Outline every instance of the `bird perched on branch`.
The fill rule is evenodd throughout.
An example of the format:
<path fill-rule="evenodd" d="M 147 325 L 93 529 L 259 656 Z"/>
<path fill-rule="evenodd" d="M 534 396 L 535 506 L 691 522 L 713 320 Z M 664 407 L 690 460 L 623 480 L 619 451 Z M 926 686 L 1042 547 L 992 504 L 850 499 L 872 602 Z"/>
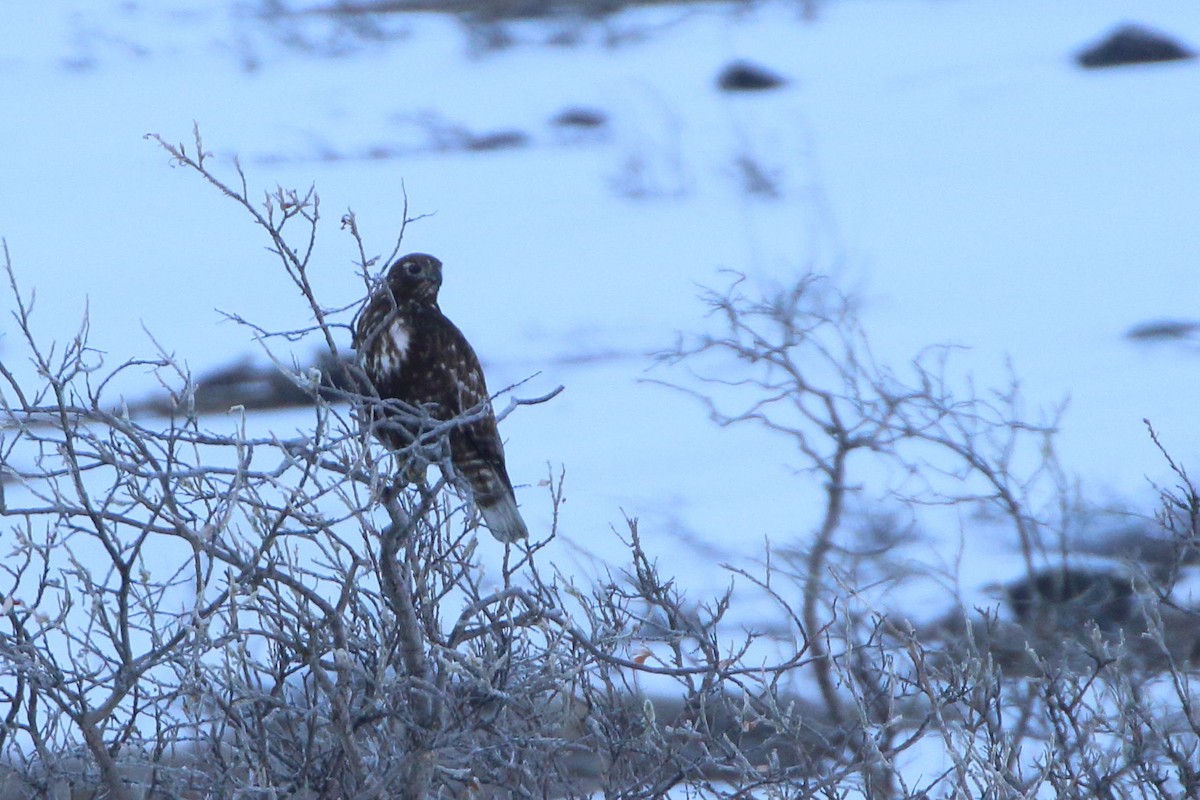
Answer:
<path fill-rule="evenodd" d="M 519 513 L 485 379 L 478 357 L 460 330 L 439 310 L 438 292 L 442 282 L 442 262 L 429 254 L 411 253 L 392 263 L 382 284 L 369 296 L 354 325 L 354 346 L 364 370 L 383 400 L 396 399 L 415 407 L 424 408 L 434 420 L 450 424 L 448 433 L 450 461 L 459 486 L 465 483 L 490 532 L 500 541 L 511 542 L 528 537 L 527 528 Z M 419 423 L 419 417 L 395 411 L 375 415 L 376 434 L 394 451 L 413 445 L 431 425 Z"/>

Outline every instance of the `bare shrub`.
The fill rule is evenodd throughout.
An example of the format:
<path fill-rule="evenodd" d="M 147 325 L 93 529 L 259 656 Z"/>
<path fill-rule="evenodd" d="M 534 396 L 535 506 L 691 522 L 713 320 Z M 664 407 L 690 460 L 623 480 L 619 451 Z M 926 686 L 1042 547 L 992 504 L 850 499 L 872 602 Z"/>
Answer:
<path fill-rule="evenodd" d="M 255 204 L 239 167 L 232 183 L 215 175 L 198 135 L 192 147 L 159 142 L 173 158 L 248 210 L 306 303 L 307 323 L 289 331 L 255 331 L 296 387 L 311 394 L 310 424 L 288 439 L 263 430 L 240 408 L 221 418 L 196 412 L 191 377 L 167 356 L 110 366 L 88 345 L 86 325 L 64 346 L 43 346 L 32 332 L 32 305 L 5 261 L 30 373 L 0 365 L 0 452 L 9 483 L 1 499 L 7 554 L 0 577 L 0 742 L 11 796 L 154 797 L 803 797 L 1028 796 L 1176 798 L 1195 791 L 1197 726 L 1187 662 L 1177 660 L 1160 625 L 1175 595 L 1152 595 L 1139 608 L 1156 665 L 1094 627 L 1065 653 L 1042 653 L 1029 637 L 1019 671 L 992 653 L 1000 620 L 959 609 L 957 631 L 923 629 L 887 607 L 895 583 L 930 578 L 888 566 L 907 540 L 913 507 L 993 507 L 1017 537 L 1032 570 L 1060 552 L 1055 537 L 1070 522 L 1065 480 L 1050 446 L 1056 420 L 1027 421 L 1015 385 L 980 395 L 948 378 L 951 351 L 930 350 L 902 377 L 873 361 L 852 304 L 815 275 L 755 300 L 740 281 L 705 297 L 718 330 L 682 341 L 662 358 L 691 375 L 673 380 L 703 402 L 719 425 L 762 424 L 793 441 L 805 476 L 815 477 L 826 498 L 810 540 L 772 547 L 757 570 L 730 567 L 734 589 L 699 600 L 661 570 L 632 519 L 617 533 L 624 560 L 593 584 L 561 574 L 545 556 L 554 526 L 488 564 L 479 557 L 477 520 L 441 483 L 403 488 L 395 480 L 415 451 L 384 452 L 370 428 L 380 397 L 338 349 L 351 308 L 326 308 L 311 289 L 309 260 L 320 217 L 317 193 L 276 190 Z M 106 390 L 115 374 L 151 368 L 175 395 L 169 415 L 133 416 Z M 1196 544 L 1197 495 L 1181 468 L 1163 520 L 1183 550 Z M 324 342 L 340 380 L 291 368 L 282 348 L 308 336 Z M 457 421 L 437 422 L 418 409 L 393 407 L 438 440 Z M 374 265 L 351 214 L 341 220 L 357 243 L 365 290 Z M 882 510 L 856 539 L 852 523 L 868 493 Z M 762 625 L 748 629 L 732 620 L 738 603 L 753 603 Z M 561 474 L 546 481 L 552 509 L 564 495 Z M 511 400 L 501 417 L 541 398 Z"/>
<path fill-rule="evenodd" d="M 1046 786 L 1062 797 L 1175 797 L 1197 787 L 1190 762 L 1200 750 L 1188 676 L 1200 642 L 1200 615 L 1172 590 L 1194 558 L 1196 494 L 1182 469 L 1168 460 L 1182 487 L 1163 494 L 1171 580 L 1095 575 L 1096 583 L 1045 599 L 1059 602 L 1053 615 L 1031 613 L 1017 625 L 960 605 L 937 624 L 910 620 L 903 610 L 903 586 L 935 576 L 907 566 L 903 548 L 910 538 L 895 520 L 927 518 L 929 509 L 948 508 L 1007 532 L 1021 551 L 1029 580 L 1046 575 L 1090 576 L 1074 568 L 1073 542 L 1086 504 L 1058 461 L 1053 445 L 1061 411 L 1031 421 L 1014 378 L 1008 387 L 979 393 L 969 379 L 954 378 L 954 348 L 929 348 L 908 365 L 907 375 L 876 363 L 853 304 L 822 276 L 809 275 L 760 299 L 747 295 L 743 276 L 736 275 L 727 289 L 705 293 L 714 330 L 682 339 L 659 358 L 687 369 L 688 379 L 666 383 L 697 398 L 717 425 L 762 425 L 794 443 L 800 469 L 824 486 L 825 503 L 812 536 L 791 550 L 778 544 L 774 568 L 803 592 L 795 627 L 810 634 L 803 671 L 816 682 L 824 716 L 840 731 L 847 748 L 840 761 L 859 773 L 858 787 L 868 796 L 910 796 L 937 789 L 968 797 L 1027 796 Z M 940 738 L 940 759 L 950 771 L 923 785 L 910 783 L 902 753 L 911 747 L 924 752 Z M 864 509 L 892 509 L 881 520 L 876 512 L 855 529 L 846 515 Z M 1131 752 L 1127 742 L 1150 743 Z"/>

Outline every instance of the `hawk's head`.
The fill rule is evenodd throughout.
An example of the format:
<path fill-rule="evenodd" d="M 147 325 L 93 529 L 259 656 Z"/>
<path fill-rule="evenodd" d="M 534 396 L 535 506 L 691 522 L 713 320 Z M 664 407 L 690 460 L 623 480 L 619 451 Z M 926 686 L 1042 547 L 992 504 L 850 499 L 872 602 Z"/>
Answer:
<path fill-rule="evenodd" d="M 396 260 L 388 270 L 386 282 L 397 303 L 410 300 L 416 300 L 436 304 L 438 291 L 442 281 L 442 263 L 435 257 L 422 253 L 411 253 Z"/>

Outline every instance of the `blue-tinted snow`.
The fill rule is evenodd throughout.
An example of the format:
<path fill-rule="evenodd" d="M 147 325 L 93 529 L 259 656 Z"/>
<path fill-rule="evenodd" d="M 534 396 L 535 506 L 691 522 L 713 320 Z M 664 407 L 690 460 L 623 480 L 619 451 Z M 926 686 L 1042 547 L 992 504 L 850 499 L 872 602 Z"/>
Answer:
<path fill-rule="evenodd" d="M 257 349 L 246 330 L 219 320 L 214 308 L 239 313 L 270 329 L 305 324 L 305 309 L 242 212 L 141 137 L 151 131 L 188 144 L 196 120 L 225 177 L 239 154 L 253 189 L 317 184 L 324 216 L 314 275 L 330 306 L 350 302 L 362 292 L 338 218 L 352 206 L 374 253 L 390 252 L 407 187 L 411 213 L 434 215 L 409 227 L 405 248 L 437 253 L 447 264 L 443 308 L 471 336 L 495 389 L 542 371 L 519 392 L 530 396 L 564 383 L 567 392 L 549 405 L 519 410 L 504 423 L 512 475 L 530 485 L 565 464 L 568 502 L 563 510 L 563 564 L 573 562 L 569 544 L 605 556 L 615 552 L 606 530 L 626 513 L 641 517 L 649 546 L 701 594 L 725 583 L 715 561 L 756 556 L 765 537 L 783 545 L 810 531 L 820 487 L 791 473 L 797 458 L 787 441 L 750 428 L 717 430 L 688 399 L 640 382 L 651 362 L 643 354 L 704 325 L 695 285 L 721 283 L 718 269 L 744 270 L 754 286 L 786 280 L 813 264 L 863 296 L 865 324 L 880 358 L 899 365 L 928 343 L 953 342 L 972 347 L 956 362 L 982 384 L 1003 382 L 1009 356 L 1033 405 L 1072 398 L 1061 442 L 1064 459 L 1095 495 L 1151 504 L 1143 476 L 1167 477 L 1140 422 L 1149 416 L 1184 463 L 1197 457 L 1195 352 L 1131 345 L 1120 333 L 1148 317 L 1194 317 L 1200 304 L 1200 66 L 1190 63 L 1089 72 L 1074 67 L 1072 53 L 1130 16 L 1130 4 L 1114 0 L 933 2 L 848 0 L 823 4 L 819 21 L 806 24 L 787 2 L 742 12 L 707 6 L 621 15 L 616 30 L 654 34 L 607 47 L 593 28 L 572 48 L 525 44 L 495 52 L 475 52 L 453 19 L 417 16 L 396 25 L 403 37 L 325 58 L 285 47 L 240 6 L 191 3 L 71 3 L 10 9 L 1 36 L 0 225 L 23 285 L 38 288 L 37 327 L 47 337 L 68 337 L 88 303 L 94 343 L 116 360 L 153 354 L 143 326 L 197 373 Z M 974 537 L 966 520 L 928 549 L 928 561 L 951 565 L 961 544 L 968 591 L 993 577 L 1012 543 Z M 429 126 L 445 123 L 480 133 L 518 127 L 534 140 L 527 148 L 491 153 L 434 152 L 424 147 Z M 733 57 L 757 60 L 791 79 L 780 91 L 735 98 L 715 91 L 714 76 Z M 547 120 L 573 104 L 601 108 L 611 116 L 608 139 L 572 145 L 560 142 Z M 1138 3 L 1137 20 L 1200 44 L 1200 17 L 1189 0 Z M 780 200 L 749 197 L 739 190 L 733 160 L 747 153 L 779 179 Z M 523 509 L 535 529 L 549 521 L 546 492 L 522 488 Z M 5 318 L 0 353 L 8 363 L 20 349 Z M 123 385 L 132 396 L 153 390 L 149 376 Z M 317 20 L 300 31 L 320 42 L 329 33 Z M 621 194 L 631 181 L 650 195 L 635 201 Z M 380 147 L 407 151 L 400 158 L 370 159 Z M 590 352 L 627 355 L 594 361 L 576 357 Z"/>

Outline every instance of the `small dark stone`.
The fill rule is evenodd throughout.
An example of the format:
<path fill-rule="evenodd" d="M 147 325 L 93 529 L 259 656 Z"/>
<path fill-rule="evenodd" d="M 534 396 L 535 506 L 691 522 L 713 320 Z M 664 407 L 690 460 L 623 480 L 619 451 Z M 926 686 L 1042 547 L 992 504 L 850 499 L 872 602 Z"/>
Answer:
<path fill-rule="evenodd" d="M 718 87 L 725 91 L 759 91 L 775 88 L 787 82 L 785 78 L 764 67 L 745 61 L 735 61 L 726 66 L 718 77 Z"/>
<path fill-rule="evenodd" d="M 604 112 L 594 109 L 579 107 L 570 107 L 562 111 L 550 120 L 551 125 L 564 128 L 591 129 L 600 128 L 607 124 L 608 117 Z"/>
<path fill-rule="evenodd" d="M 464 149 L 475 151 L 488 151 L 521 147 L 529 144 L 529 138 L 527 134 L 518 130 L 504 130 L 477 135 L 473 135 L 464 142 Z"/>
<path fill-rule="evenodd" d="M 1085 68 L 1096 68 L 1131 64 L 1161 62 L 1195 58 L 1195 53 L 1167 35 L 1142 26 L 1129 24 L 1118 28 L 1102 41 L 1080 52 L 1077 56 L 1078 63 Z"/>
<path fill-rule="evenodd" d="M 1193 337 L 1200 329 L 1200 322 L 1181 320 L 1164 319 L 1150 321 L 1138 324 L 1129 329 L 1125 334 L 1126 338 L 1137 341 L 1150 341 L 1181 340 Z"/>

